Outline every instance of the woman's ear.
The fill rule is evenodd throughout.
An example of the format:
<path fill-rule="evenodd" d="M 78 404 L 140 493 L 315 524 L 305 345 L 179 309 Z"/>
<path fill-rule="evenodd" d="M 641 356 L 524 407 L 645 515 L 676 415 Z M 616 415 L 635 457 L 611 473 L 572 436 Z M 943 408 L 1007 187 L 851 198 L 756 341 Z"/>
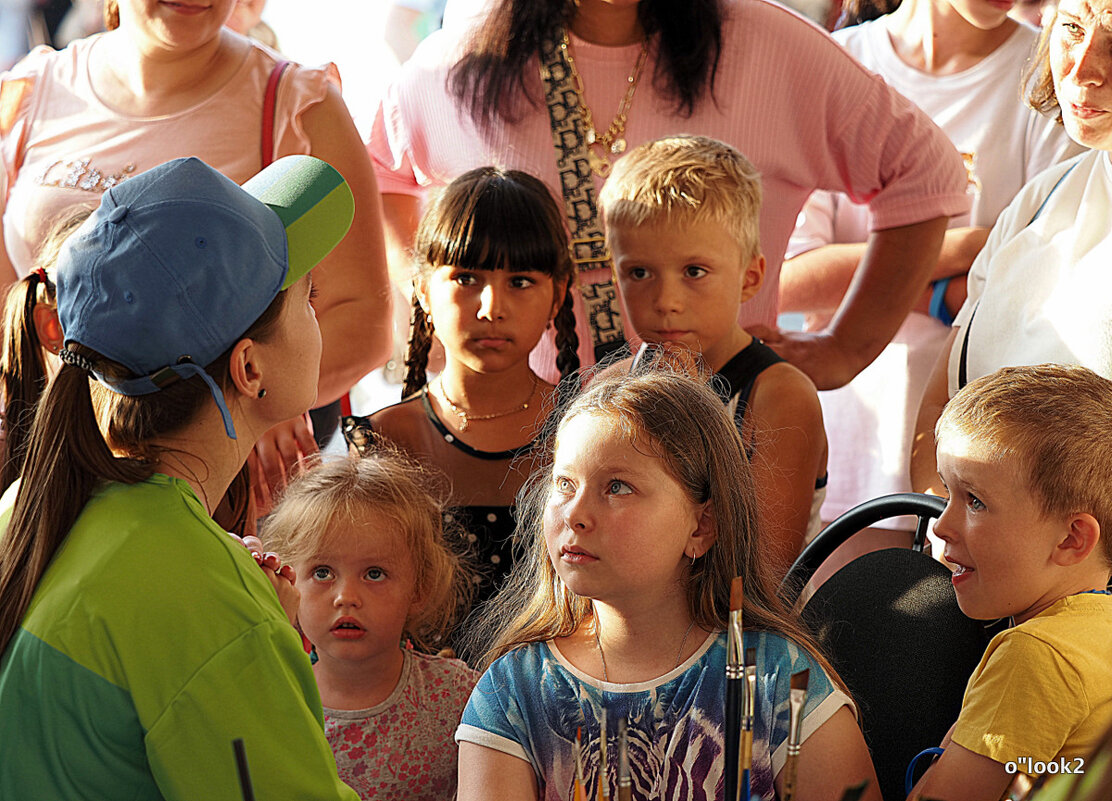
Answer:
<path fill-rule="evenodd" d="M 707 553 L 717 539 L 717 523 L 712 500 L 702 505 L 696 528 L 690 536 L 686 552 L 694 559 L 698 559 Z"/>
<path fill-rule="evenodd" d="M 231 351 L 229 363 L 229 373 L 233 384 L 239 393 L 250 398 L 259 398 L 263 383 L 261 358 L 263 353 L 255 341 L 249 338 L 245 338 L 238 341 Z"/>
<path fill-rule="evenodd" d="M 57 353 L 65 343 L 59 320 L 56 307 L 45 303 L 36 303 L 32 312 L 33 323 L 38 340 L 41 346 L 53 353 Z"/>

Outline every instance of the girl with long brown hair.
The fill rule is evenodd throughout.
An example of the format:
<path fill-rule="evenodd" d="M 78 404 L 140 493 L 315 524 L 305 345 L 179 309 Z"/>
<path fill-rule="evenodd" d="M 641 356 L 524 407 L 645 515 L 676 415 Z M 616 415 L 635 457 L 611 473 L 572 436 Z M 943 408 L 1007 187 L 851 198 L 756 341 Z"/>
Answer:
<path fill-rule="evenodd" d="M 460 742 L 460 798 L 569 799 L 576 776 L 573 748 L 581 731 L 583 780 L 590 794 L 599 783 L 600 736 L 613 744 L 619 718 L 628 720 L 632 799 L 722 797 L 726 636 L 733 578 L 743 577 L 745 646 L 755 650 L 758 678 L 752 781 L 753 798 L 773 799 L 783 792 L 789 675 L 807 668 L 811 684 L 802 722 L 806 738 L 798 769 L 798 799 L 837 799 L 847 786 L 871 779 L 866 798 L 879 799 L 872 764 L 845 688 L 799 624 L 779 602 L 767 562 L 760 555 L 756 499 L 743 442 L 717 394 L 700 382 L 653 364 L 644 374 L 604 376 L 567 407 L 547 444 L 548 464 L 534 475 L 521 523 L 527 553 L 487 614 L 488 668 L 472 695 L 456 737 Z M 617 797 L 614 772 L 600 777 Z"/>

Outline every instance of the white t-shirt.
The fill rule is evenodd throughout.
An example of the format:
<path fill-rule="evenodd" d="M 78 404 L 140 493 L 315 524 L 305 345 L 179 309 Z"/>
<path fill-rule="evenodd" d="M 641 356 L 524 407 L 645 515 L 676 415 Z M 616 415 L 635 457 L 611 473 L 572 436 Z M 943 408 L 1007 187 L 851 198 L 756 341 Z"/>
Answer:
<path fill-rule="evenodd" d="M 1043 169 L 1083 150 L 1069 140 L 1061 126 L 1025 106 L 1020 93 L 1021 75 L 1039 34 L 1023 24 L 1003 44 L 976 65 L 956 75 L 932 76 L 904 63 L 893 48 L 885 17 L 833 33 L 835 38 L 861 62 L 918 105 L 949 136 L 967 163 L 972 214 L 951 218 L 950 227 L 973 225 L 989 227 L 1023 185 Z M 950 329 L 934 318 L 913 311 L 885 351 L 846 388 L 820 393 L 830 450 L 830 480 L 821 516 L 829 521 L 861 502 L 889 493 L 911 491 L 907 470 L 920 396 Z M 812 194 L 801 213 L 787 251 L 789 258 L 825 244 L 866 241 L 870 230 L 868 209 L 839 193 L 819 191 Z M 893 520 L 890 525 L 909 528 L 914 525 Z"/>
<path fill-rule="evenodd" d="M 949 360 L 949 395 L 957 391 L 961 346 L 968 328 L 967 377 L 969 381 L 1006 366 L 1052 363 L 1081 365 L 1112 379 L 1112 214 L 1112 163 L 1106 151 L 1093 151 L 1044 172 L 1024 188 L 1002 215 L 969 273 L 969 297 L 954 322 L 960 330 Z M 1037 219 L 1031 220 L 1049 194 L 1050 199 Z M 1054 188 L 1072 164 L 1069 174 Z"/>

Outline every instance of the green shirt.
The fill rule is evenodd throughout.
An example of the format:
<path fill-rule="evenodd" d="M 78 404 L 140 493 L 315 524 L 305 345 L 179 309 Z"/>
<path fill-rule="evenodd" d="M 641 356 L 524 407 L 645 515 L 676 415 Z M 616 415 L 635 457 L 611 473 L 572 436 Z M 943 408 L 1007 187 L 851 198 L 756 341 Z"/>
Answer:
<path fill-rule="evenodd" d="M 40 581 L 22 625 L 0 661 L 0 799 L 172 799 L 239 801 L 242 797 L 231 741 L 243 738 L 256 796 L 261 799 L 358 799 L 339 779 L 324 732 L 319 696 L 307 658 L 268 581 L 245 548 L 214 523 L 185 482 L 158 474 L 140 484 L 107 484 L 87 504 Z"/>

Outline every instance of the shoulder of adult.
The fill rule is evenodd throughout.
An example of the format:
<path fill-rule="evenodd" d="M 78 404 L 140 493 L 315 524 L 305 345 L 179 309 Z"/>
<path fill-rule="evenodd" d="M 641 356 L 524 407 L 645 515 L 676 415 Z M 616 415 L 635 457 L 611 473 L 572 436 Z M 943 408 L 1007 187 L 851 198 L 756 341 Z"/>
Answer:
<path fill-rule="evenodd" d="M 874 74 L 854 59 L 846 56 L 844 47 L 832 47 L 831 34 L 797 12 L 769 0 L 739 0 L 728 5 L 723 30 L 723 49 L 745 45 L 745 40 L 773 41 L 778 49 L 813 48 L 818 53 L 828 52 L 841 56 L 840 61 L 869 76 Z M 841 80 L 839 74 L 824 73 L 809 75 L 811 80 L 821 85 Z M 789 65 L 785 63 L 782 68 L 788 69 Z"/>
<path fill-rule="evenodd" d="M 865 42 L 869 42 L 880 36 L 888 37 L 885 28 L 884 16 L 876 19 L 870 20 L 854 25 L 832 31 L 830 35 L 836 41 L 852 53 L 856 52 Z"/>
<path fill-rule="evenodd" d="M 0 74 L 0 137 L 7 136 L 19 120 L 27 115 L 33 90 L 43 76 L 52 72 L 61 72 L 63 77 L 75 74 L 78 62 L 83 60 L 81 54 L 86 54 L 95 36 L 72 43 L 66 50 L 56 51 L 45 45 L 37 46 L 8 70 Z"/>
<path fill-rule="evenodd" d="M 1009 205 L 1004 209 L 992 231 L 986 249 L 1001 237 L 1009 237 L 1029 225 L 1034 215 L 1044 203 L 1050 204 L 1068 195 L 1062 191 L 1075 184 L 1084 184 L 1095 170 L 1103 169 L 1101 159 L 1108 156 L 1103 150 L 1088 150 L 1070 159 L 1052 165 L 1035 176 L 1023 186 Z"/>

